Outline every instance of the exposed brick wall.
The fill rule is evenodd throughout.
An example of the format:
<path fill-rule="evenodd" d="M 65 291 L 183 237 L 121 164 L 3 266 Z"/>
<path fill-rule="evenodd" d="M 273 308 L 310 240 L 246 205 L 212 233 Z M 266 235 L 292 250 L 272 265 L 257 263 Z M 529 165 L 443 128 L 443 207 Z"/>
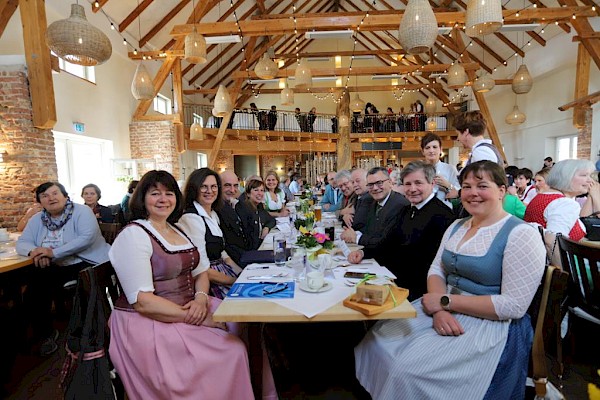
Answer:
<path fill-rule="evenodd" d="M 591 107 L 589 107 L 582 110 L 585 116 L 585 123 L 582 128 L 578 129 L 577 148 L 577 159 L 591 159 L 591 150 L 592 128 L 593 111 Z"/>
<path fill-rule="evenodd" d="M 225 170 L 234 171 L 234 159 L 232 151 L 228 151 L 220 150 L 215 162 L 215 166 L 214 168 L 217 173 L 219 173 Z"/>
<path fill-rule="evenodd" d="M 24 66 L 1 66 L 0 71 L 0 151 L 6 151 L 5 163 L 0 163 L 0 226 L 14 231 L 19 220 L 25 213 L 32 203 L 32 189 L 44 182 L 58 179 L 53 135 L 51 131 L 35 128 L 32 121 L 32 107 L 27 77 Z"/>
<path fill-rule="evenodd" d="M 175 127 L 170 121 L 139 121 L 133 122 L 129 125 L 130 137 L 131 157 L 134 159 L 154 159 L 156 162 L 156 169 L 161 170 L 165 170 L 173 174 L 176 179 L 179 179 L 180 167 L 179 155 L 176 150 L 175 143 Z M 147 171 L 140 171 L 141 175 Z"/>
<path fill-rule="evenodd" d="M 294 168 L 295 160 L 295 155 L 262 155 L 260 162 L 260 169 L 262 177 L 269 171 L 273 170 L 279 175 L 283 175 L 287 173 L 288 168 Z M 276 169 L 281 166 L 280 170 Z"/>

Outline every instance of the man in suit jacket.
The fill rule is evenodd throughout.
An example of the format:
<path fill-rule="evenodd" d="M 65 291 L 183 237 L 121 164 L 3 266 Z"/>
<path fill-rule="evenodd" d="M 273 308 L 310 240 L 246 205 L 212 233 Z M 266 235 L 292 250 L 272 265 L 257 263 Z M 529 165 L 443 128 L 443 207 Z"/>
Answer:
<path fill-rule="evenodd" d="M 225 249 L 227 253 L 237 265 L 240 265 L 240 259 L 243 252 L 250 249 L 250 245 L 242 229 L 241 221 L 235 209 L 235 205 L 238 201 L 240 195 L 239 188 L 239 181 L 237 175 L 231 171 L 225 171 L 220 174 L 223 191 L 223 203 L 216 210 L 220 220 L 220 226 L 223 232 L 223 236 L 225 241 Z"/>
<path fill-rule="evenodd" d="M 391 228 L 395 223 L 402 209 L 409 204 L 405 197 L 391 190 L 392 186 L 387 169 L 383 167 L 375 167 L 368 171 L 367 180 L 367 187 L 373 200 L 368 208 L 365 222 L 357 225 L 355 230 L 354 228 L 345 228 L 340 238 L 349 243 L 353 243 L 365 246 L 365 247 L 374 248 L 380 244 L 388 234 Z"/>
<path fill-rule="evenodd" d="M 327 211 L 332 212 L 337 211 L 341 206 L 343 195 L 341 190 L 338 186 L 335 178 L 336 176 L 336 171 L 332 171 L 327 174 L 328 184 L 325 189 L 325 192 L 321 200 L 320 204 L 322 205 L 323 211 Z"/>
<path fill-rule="evenodd" d="M 444 233 L 454 219 L 454 214 L 444 203 L 435 196 L 434 189 L 434 179 L 436 172 L 433 166 L 422 161 L 415 161 L 408 164 L 401 172 L 401 177 L 407 198 L 412 206 L 403 209 L 392 230 L 379 245 L 350 253 L 348 260 L 357 264 L 365 257 L 374 257 L 378 263 L 385 266 L 397 276 L 396 283 L 410 291 L 409 297 L 411 301 L 420 297 L 427 291 L 427 274 L 430 266 L 436 254 Z"/>
<path fill-rule="evenodd" d="M 343 225 L 350 227 L 352 226 L 356 215 L 365 214 L 364 212 L 359 212 L 358 209 L 365 210 L 369 208 L 361 206 L 368 204 L 366 201 L 371 201 L 372 199 L 368 192 L 366 185 L 367 183 L 366 179 L 367 175 L 367 171 L 363 169 L 358 168 L 351 171 L 351 184 L 355 195 L 357 196 L 353 212 L 343 216 Z"/>

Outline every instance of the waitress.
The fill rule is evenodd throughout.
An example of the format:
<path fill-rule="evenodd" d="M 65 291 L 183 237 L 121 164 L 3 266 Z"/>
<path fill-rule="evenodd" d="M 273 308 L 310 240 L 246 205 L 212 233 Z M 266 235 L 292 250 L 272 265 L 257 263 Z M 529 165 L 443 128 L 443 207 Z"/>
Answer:
<path fill-rule="evenodd" d="M 200 251 L 201 264 L 209 268 L 208 272 L 211 294 L 215 297 L 223 299 L 241 271 L 240 267 L 232 260 L 225 250 L 225 243 L 218 215 L 214 209 L 221 201 L 221 182 L 217 173 L 207 168 L 201 168 L 191 173 L 187 181 L 184 191 L 184 214 L 177 224 L 190 238 Z"/>

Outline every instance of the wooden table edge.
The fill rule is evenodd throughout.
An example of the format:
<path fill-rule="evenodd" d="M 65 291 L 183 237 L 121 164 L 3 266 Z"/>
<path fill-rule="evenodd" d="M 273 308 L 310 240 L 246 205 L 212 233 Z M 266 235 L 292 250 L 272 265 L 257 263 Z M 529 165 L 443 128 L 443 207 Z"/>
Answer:
<path fill-rule="evenodd" d="M 14 260 L 0 260 L 0 273 L 3 273 L 12 271 L 33 264 L 33 260 L 30 258 L 24 258 L 26 259 Z M 7 265 L 1 265 L 5 263 L 9 264 Z M 14 261 L 13 264 L 9 262 Z"/>

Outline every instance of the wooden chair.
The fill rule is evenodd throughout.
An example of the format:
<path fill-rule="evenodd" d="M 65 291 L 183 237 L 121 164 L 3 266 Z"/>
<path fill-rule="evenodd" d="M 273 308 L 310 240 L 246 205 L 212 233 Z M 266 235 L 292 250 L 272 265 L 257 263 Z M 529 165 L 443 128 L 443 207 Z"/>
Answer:
<path fill-rule="evenodd" d="M 115 239 L 121 228 L 121 224 L 119 223 L 104 223 L 100 222 L 99 225 L 101 232 L 107 243 L 112 245 Z"/>
<path fill-rule="evenodd" d="M 561 236 L 558 241 L 563 268 L 568 269 L 571 275 L 571 285 L 569 289 L 569 311 L 578 317 L 600 325 L 600 249 L 584 245 Z"/>
<path fill-rule="evenodd" d="M 559 367 L 559 378 L 562 378 L 563 371 L 562 354 L 562 340 L 560 334 L 561 321 L 564 314 L 562 310 L 566 297 L 568 282 L 568 275 L 555 266 L 547 266 L 539 288 L 528 311 L 534 328 L 534 335 L 530 366 L 530 371 L 528 381 L 528 386 L 534 386 L 537 398 L 544 398 L 548 393 L 550 399 L 563 398 L 560 393 L 548 380 L 548 372 L 546 354 L 546 349 L 556 346 L 556 357 Z"/>

